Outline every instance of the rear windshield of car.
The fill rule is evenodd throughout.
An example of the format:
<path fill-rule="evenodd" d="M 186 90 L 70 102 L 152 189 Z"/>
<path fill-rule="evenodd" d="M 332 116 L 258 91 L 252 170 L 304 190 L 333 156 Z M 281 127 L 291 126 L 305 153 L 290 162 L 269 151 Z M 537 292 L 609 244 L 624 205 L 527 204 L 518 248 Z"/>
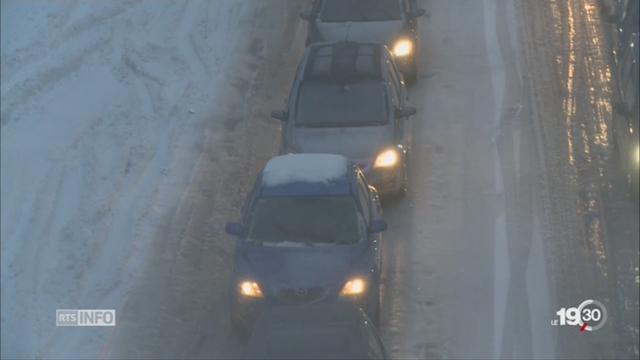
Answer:
<path fill-rule="evenodd" d="M 269 197 L 258 199 L 255 205 L 249 220 L 247 241 L 254 245 L 291 247 L 329 245 L 348 245 L 358 243 L 366 233 L 364 221 L 357 208 L 354 198 L 347 195 L 342 196 L 313 196 L 291 197 Z"/>
<path fill-rule="evenodd" d="M 388 113 L 386 92 L 383 84 L 377 80 L 345 85 L 320 82 L 305 82 L 299 90 L 295 120 L 295 125 L 299 127 L 343 127 L 383 125 L 387 123 Z"/>
<path fill-rule="evenodd" d="M 401 9 L 398 0 L 325 0 L 320 10 L 320 19 L 324 22 L 343 22 L 352 21 L 356 22 L 377 21 L 384 21 L 397 20 L 401 19 Z"/>

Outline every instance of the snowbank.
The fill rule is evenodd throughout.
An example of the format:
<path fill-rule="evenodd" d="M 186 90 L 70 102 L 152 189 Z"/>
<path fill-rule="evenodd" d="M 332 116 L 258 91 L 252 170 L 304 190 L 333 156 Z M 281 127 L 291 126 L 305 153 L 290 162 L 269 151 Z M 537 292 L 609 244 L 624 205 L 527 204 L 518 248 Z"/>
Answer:
<path fill-rule="evenodd" d="M 111 328 L 55 328 L 55 310 L 66 308 L 121 308 L 126 301 L 128 291 L 146 260 L 150 242 L 187 186 L 205 138 L 199 124 L 211 118 L 213 98 L 225 91 L 215 86 L 228 76 L 223 70 L 234 62 L 235 38 L 244 36 L 239 18 L 254 5 L 248 2 L 220 1 L 154 1 L 55 2 L 1 1 L 1 149 L 2 357 L 98 357 Z"/>

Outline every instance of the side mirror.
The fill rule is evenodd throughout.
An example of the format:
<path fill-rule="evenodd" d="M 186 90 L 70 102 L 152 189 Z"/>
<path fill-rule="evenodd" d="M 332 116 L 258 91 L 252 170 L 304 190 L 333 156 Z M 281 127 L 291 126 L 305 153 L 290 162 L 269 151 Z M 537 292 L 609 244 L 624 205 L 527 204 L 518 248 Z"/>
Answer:
<path fill-rule="evenodd" d="M 425 15 L 426 13 L 425 9 L 419 8 L 410 13 L 409 16 L 412 18 L 417 18 Z"/>
<path fill-rule="evenodd" d="M 416 108 L 409 106 L 407 106 L 402 109 L 397 109 L 395 110 L 395 114 L 396 118 L 405 118 L 416 114 L 417 112 Z"/>
<path fill-rule="evenodd" d="M 279 110 L 275 110 L 271 112 L 271 117 L 282 121 L 286 121 L 288 116 L 287 112 L 285 111 Z"/>
<path fill-rule="evenodd" d="M 373 220 L 370 225 L 369 230 L 371 234 L 379 233 L 384 231 L 387 230 L 387 223 L 383 220 Z"/>
<path fill-rule="evenodd" d="M 244 235 L 245 234 L 244 227 L 239 223 L 234 222 L 230 222 L 225 224 L 225 230 L 228 234 L 240 237 Z"/>
<path fill-rule="evenodd" d="M 312 19 L 313 15 L 311 10 L 306 10 L 299 13 L 300 18 L 306 21 L 308 21 Z"/>

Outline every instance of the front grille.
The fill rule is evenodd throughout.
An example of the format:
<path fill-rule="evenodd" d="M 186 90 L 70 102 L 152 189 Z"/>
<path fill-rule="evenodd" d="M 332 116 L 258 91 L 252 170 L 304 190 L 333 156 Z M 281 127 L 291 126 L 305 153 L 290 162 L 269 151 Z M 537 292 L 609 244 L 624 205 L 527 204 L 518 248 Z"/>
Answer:
<path fill-rule="evenodd" d="M 298 287 L 294 288 L 283 288 L 279 290 L 278 294 L 278 298 L 284 302 L 288 304 L 306 304 L 315 302 L 320 300 L 324 297 L 326 292 L 323 288 L 319 287 Z"/>

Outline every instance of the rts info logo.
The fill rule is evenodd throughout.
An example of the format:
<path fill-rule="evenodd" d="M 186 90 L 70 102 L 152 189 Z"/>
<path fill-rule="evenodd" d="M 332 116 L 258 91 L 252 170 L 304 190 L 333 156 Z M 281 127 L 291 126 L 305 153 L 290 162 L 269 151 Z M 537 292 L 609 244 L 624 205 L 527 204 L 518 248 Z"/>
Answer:
<path fill-rule="evenodd" d="M 113 309 L 58 309 L 56 312 L 56 326 L 116 326 L 116 311 Z"/>

